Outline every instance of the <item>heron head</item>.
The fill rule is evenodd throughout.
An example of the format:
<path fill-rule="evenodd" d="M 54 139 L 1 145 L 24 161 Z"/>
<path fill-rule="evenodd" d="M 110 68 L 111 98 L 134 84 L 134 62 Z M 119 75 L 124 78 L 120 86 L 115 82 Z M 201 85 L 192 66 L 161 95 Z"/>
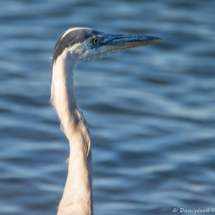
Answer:
<path fill-rule="evenodd" d="M 65 52 L 67 56 L 71 54 L 75 59 L 76 63 L 80 63 L 100 59 L 109 56 L 110 54 L 125 50 L 125 49 L 130 48 L 153 44 L 161 41 L 164 39 L 150 36 L 136 35 L 112 34 L 108 34 L 88 28 L 73 28 L 69 29 L 61 35 L 55 45 L 52 58 L 52 66 L 58 58 Z"/>

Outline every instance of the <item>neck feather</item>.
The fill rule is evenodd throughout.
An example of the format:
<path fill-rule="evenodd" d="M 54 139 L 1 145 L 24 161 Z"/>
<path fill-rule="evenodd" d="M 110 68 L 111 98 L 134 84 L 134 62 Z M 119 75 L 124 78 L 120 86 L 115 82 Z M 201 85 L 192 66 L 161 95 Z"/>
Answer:
<path fill-rule="evenodd" d="M 56 61 L 53 68 L 52 75 L 51 101 L 58 114 L 59 118 L 61 122 L 61 126 L 70 143 L 70 155 L 69 160 L 68 175 L 63 195 L 58 210 L 58 215 L 67 215 L 71 214 L 78 215 L 93 215 L 92 194 L 92 158 L 90 138 L 87 126 L 84 117 L 79 110 L 74 94 L 73 87 L 73 71 L 76 67 L 75 63 L 75 56 L 65 51 Z"/>

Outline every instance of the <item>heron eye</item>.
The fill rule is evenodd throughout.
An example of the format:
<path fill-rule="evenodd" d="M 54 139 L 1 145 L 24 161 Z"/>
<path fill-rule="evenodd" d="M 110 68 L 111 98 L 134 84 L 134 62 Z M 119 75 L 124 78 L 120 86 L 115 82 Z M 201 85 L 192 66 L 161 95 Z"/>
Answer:
<path fill-rule="evenodd" d="M 98 43 L 99 40 L 98 37 L 96 37 L 93 39 L 93 43 L 94 45 Z"/>

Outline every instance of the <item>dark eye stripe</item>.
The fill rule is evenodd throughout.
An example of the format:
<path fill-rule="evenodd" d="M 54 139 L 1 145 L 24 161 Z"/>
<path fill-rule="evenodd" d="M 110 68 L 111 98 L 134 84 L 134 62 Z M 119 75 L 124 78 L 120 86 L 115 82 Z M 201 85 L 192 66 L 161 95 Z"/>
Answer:
<path fill-rule="evenodd" d="M 63 36 L 65 32 L 61 35 L 55 45 L 52 57 L 52 67 L 58 56 L 60 56 L 65 49 L 65 48 L 73 45 L 77 43 L 81 43 L 83 42 L 90 37 L 92 37 L 100 34 L 103 33 L 92 29 L 78 29 L 73 31 L 72 31 L 64 36 L 62 39 L 62 35 Z M 96 37 L 93 39 L 97 38 L 98 40 L 98 37 Z"/>

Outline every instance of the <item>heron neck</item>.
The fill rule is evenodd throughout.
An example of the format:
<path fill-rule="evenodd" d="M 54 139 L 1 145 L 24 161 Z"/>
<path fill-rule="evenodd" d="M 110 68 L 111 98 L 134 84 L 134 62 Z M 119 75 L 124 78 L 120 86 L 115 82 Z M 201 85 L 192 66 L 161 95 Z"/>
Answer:
<path fill-rule="evenodd" d="M 76 66 L 74 62 L 71 58 L 71 56 L 65 55 L 65 58 L 62 57 L 58 58 L 53 68 L 52 75 L 52 94 L 51 99 L 54 106 L 58 114 L 59 118 L 61 122 L 61 126 L 70 143 L 70 154 L 69 161 L 68 174 L 66 184 L 64 190 L 63 196 L 59 205 L 58 211 L 58 215 L 76 214 L 79 215 L 93 215 L 92 194 L 92 158 L 90 138 L 87 126 L 84 117 L 79 110 L 74 94 L 73 87 L 73 72 Z"/>

